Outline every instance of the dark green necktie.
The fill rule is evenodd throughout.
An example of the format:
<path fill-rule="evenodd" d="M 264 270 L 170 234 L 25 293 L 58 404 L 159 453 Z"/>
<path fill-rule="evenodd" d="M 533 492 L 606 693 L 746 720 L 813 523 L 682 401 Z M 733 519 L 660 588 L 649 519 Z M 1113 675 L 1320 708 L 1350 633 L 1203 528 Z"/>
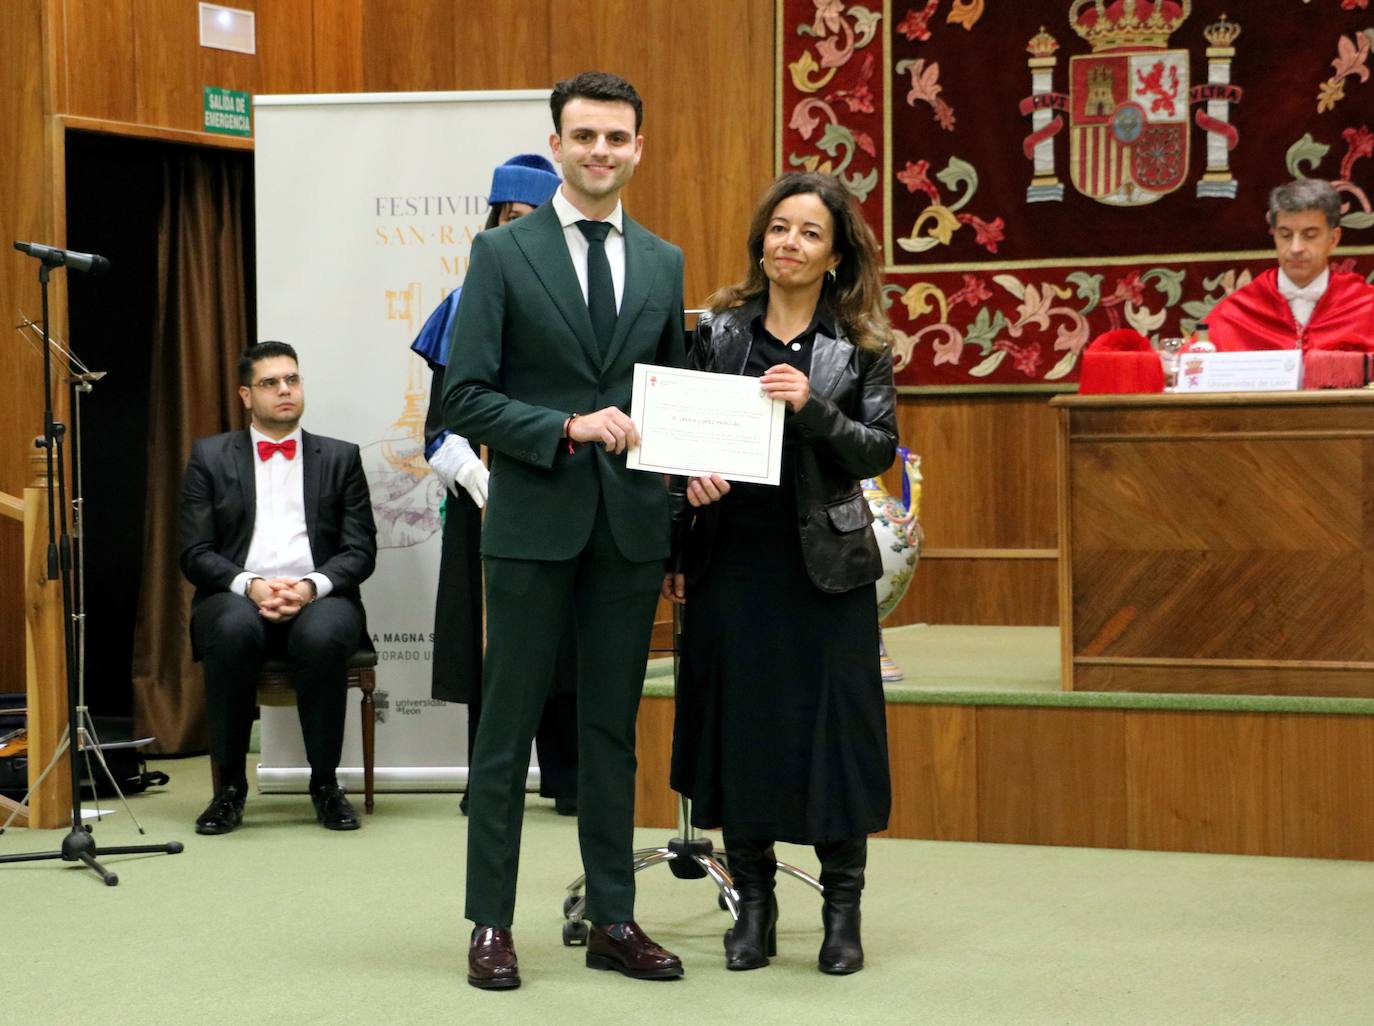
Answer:
<path fill-rule="evenodd" d="M 587 272 L 588 306 L 593 330 L 603 359 L 608 351 L 615 328 L 617 315 L 614 287 L 609 260 L 605 250 L 605 241 L 612 227 L 609 222 L 581 220 L 576 225 L 588 241 Z"/>

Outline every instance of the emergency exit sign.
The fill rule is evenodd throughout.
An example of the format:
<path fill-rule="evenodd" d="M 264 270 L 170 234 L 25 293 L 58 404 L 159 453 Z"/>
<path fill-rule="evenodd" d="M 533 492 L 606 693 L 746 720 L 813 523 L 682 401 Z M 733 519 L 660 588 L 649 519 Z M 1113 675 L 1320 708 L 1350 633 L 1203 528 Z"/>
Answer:
<path fill-rule="evenodd" d="M 248 93 L 217 87 L 205 86 L 203 90 L 204 98 L 204 128 L 206 132 L 247 137 L 252 135 L 251 118 L 251 98 Z"/>

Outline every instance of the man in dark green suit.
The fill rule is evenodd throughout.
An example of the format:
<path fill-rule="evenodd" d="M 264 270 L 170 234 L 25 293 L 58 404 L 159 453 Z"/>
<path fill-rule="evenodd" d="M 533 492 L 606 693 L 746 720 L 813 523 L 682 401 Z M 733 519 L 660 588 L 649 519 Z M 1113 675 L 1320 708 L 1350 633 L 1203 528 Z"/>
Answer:
<path fill-rule="evenodd" d="M 666 485 L 660 476 L 626 469 L 625 452 L 639 441 L 629 414 L 634 363 L 682 366 L 682 253 L 624 216 L 619 196 L 641 158 L 642 102 L 631 84 L 614 75 L 587 72 L 557 84 L 550 99 L 555 129 L 549 143 L 565 180 L 550 202 L 522 219 L 476 236 L 451 340 L 444 397 L 445 420 L 452 431 L 491 448 L 492 464 L 482 543 L 488 616 L 482 716 L 470 773 L 466 915 L 475 924 L 469 949 L 469 982 L 482 989 L 511 989 L 521 982 L 511 934 L 529 747 L 552 679 L 560 641 L 569 623 L 578 632 L 579 840 L 587 879 L 588 965 L 638 978 L 680 978 L 681 961 L 648 938 L 635 922 L 632 853 L 636 718 L 657 596 L 669 550 L 670 518 Z"/>

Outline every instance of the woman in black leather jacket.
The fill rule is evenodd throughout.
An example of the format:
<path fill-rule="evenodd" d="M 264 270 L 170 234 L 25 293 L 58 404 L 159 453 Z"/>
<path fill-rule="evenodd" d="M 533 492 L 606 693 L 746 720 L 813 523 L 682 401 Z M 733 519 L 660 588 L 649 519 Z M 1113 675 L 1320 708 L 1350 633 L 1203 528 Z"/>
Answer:
<path fill-rule="evenodd" d="M 824 897 L 820 971 L 843 975 L 863 968 L 859 908 L 868 834 L 886 828 L 890 798 L 875 586 L 882 565 L 859 481 L 887 469 L 896 451 L 896 417 L 889 329 L 882 305 L 876 242 L 852 197 L 832 175 L 795 173 L 781 176 L 766 193 L 753 218 L 747 243 L 752 268 L 743 283 L 719 291 L 698 326 L 690 361 L 698 370 L 759 376 L 762 392 L 786 403 L 782 482 L 778 487 L 728 482 L 715 475 L 690 480 L 682 571 L 665 579 L 664 595 L 685 605 L 672 767 L 673 788 L 692 799 L 695 826 L 723 829 L 730 870 L 740 898 L 739 918 L 724 937 L 728 969 L 764 967 L 775 950 L 774 841 L 813 844 L 820 860 Z"/>

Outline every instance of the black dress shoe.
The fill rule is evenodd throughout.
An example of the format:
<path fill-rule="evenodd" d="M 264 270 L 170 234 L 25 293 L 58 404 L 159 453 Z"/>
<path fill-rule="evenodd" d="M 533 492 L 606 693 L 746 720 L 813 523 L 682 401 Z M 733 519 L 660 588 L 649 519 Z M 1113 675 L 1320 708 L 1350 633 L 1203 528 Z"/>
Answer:
<path fill-rule="evenodd" d="M 679 958 L 651 940 L 633 920 L 601 926 L 592 924 L 588 937 L 585 963 L 589 968 L 617 971 L 628 977 L 636 979 L 674 979 L 683 977 L 684 969 Z"/>
<path fill-rule="evenodd" d="M 557 814 L 561 816 L 576 816 L 578 813 L 578 804 L 575 796 L 560 796 L 554 798 L 554 807 Z"/>
<path fill-rule="evenodd" d="M 518 964 L 510 929 L 479 925 L 475 927 L 471 936 L 468 958 L 468 982 L 476 988 L 493 990 L 514 989 L 520 986 Z"/>
<path fill-rule="evenodd" d="M 348 801 L 342 788 L 338 784 L 325 787 L 312 797 L 318 821 L 328 829 L 341 831 L 358 829 L 361 824 L 356 811 Z"/>
<path fill-rule="evenodd" d="M 220 790 L 197 819 L 195 829 L 198 834 L 209 835 L 227 834 L 241 824 L 244 805 L 244 798 L 236 786 L 227 786 Z"/>

